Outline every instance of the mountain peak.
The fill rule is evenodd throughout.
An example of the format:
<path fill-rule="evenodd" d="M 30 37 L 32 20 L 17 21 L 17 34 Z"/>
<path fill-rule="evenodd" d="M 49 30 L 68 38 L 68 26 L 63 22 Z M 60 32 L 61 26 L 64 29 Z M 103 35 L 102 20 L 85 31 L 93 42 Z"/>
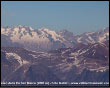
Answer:
<path fill-rule="evenodd" d="M 37 30 L 42 31 L 46 31 L 46 32 L 51 30 L 47 29 L 49 28 L 41 28 Z"/>
<path fill-rule="evenodd" d="M 18 27 L 24 27 L 22 25 L 18 25 Z"/>

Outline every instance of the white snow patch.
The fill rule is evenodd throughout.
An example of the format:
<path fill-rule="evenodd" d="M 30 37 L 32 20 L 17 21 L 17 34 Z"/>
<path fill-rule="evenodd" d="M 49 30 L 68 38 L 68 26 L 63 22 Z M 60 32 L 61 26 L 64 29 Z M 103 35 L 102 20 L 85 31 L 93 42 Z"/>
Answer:
<path fill-rule="evenodd" d="M 20 56 L 15 53 L 6 53 L 6 58 L 9 59 L 16 59 L 19 63 L 21 67 L 23 64 L 28 64 L 29 62 L 25 60 L 23 60 Z M 11 58 L 12 57 L 14 58 Z"/>
<path fill-rule="evenodd" d="M 90 39 L 91 43 L 95 43 L 94 39 L 89 36 L 88 38 Z"/>
<path fill-rule="evenodd" d="M 91 51 L 93 52 L 93 57 L 96 52 L 96 50 Z"/>
<path fill-rule="evenodd" d="M 34 57 L 35 58 L 36 58 L 40 55 L 29 54 L 30 55 Z"/>
<path fill-rule="evenodd" d="M 108 68 L 109 67 L 101 67 L 97 68 L 93 68 L 89 69 L 91 71 L 102 72 L 106 71 Z"/>
<path fill-rule="evenodd" d="M 79 37 L 78 39 L 77 37 L 77 42 L 80 43 L 82 38 L 83 37 Z"/>
<path fill-rule="evenodd" d="M 94 33 L 96 32 L 90 32 L 86 33 L 86 35 L 89 35 Z"/>

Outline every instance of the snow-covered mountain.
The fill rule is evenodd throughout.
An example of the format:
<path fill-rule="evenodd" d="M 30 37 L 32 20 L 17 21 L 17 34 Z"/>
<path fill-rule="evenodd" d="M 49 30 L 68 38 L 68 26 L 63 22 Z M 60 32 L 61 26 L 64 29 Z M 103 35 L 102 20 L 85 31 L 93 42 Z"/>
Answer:
<path fill-rule="evenodd" d="M 6 45 L 4 44 L 9 44 L 5 46 L 12 46 L 11 43 L 15 43 L 14 47 L 15 45 L 16 47 L 16 43 L 22 46 L 27 49 L 32 50 L 38 51 L 43 50 L 48 50 L 65 47 L 66 46 L 62 43 L 65 41 L 66 41 L 63 37 L 59 35 L 54 31 L 44 28 L 42 29 L 34 30 L 34 29 L 30 27 L 24 26 L 18 25 L 20 26 L 14 27 L 2 27 L 1 30 L 2 39 L 3 43 L 2 41 L 2 46 Z"/>
<path fill-rule="evenodd" d="M 96 32 L 91 32 L 80 34 L 82 35 L 77 35 L 75 38 L 78 43 L 84 43 L 86 44 L 90 43 L 103 42 L 107 40 L 109 40 L 109 27 L 107 27 L 105 28 L 100 30 Z"/>
<path fill-rule="evenodd" d="M 74 47 L 76 44 L 81 43 L 87 44 L 90 43 L 102 42 L 108 40 L 109 40 L 109 27 L 103 29 L 96 32 L 92 32 L 86 33 L 79 35 L 74 36 L 73 33 L 66 30 L 63 30 L 59 32 L 53 31 L 55 30 L 50 30 L 46 28 L 43 28 L 36 30 L 31 27 L 25 26 L 18 25 L 20 26 L 10 27 L 3 27 L 2 25 L 1 30 L 1 42 L 2 44 L 0 45 L 7 47 L 5 46 L 16 47 L 22 47 L 29 50 L 40 51 L 44 51 L 53 50 L 61 48 Z"/>
<path fill-rule="evenodd" d="M 41 81 L 46 82 L 86 82 L 108 82 L 109 80 L 109 41 L 105 41 L 105 42 L 86 45 L 81 43 L 77 45 L 73 48 L 61 48 L 57 50 L 53 50 L 48 52 L 41 52 L 29 51 L 25 49 L 16 47 L 2 47 L 1 50 L 1 80 L 5 82 L 5 81 L 10 82 L 16 81 L 19 82 L 23 81 L 24 82 L 37 82 Z M 33 85 L 31 86 L 35 86 L 37 85 Z"/>

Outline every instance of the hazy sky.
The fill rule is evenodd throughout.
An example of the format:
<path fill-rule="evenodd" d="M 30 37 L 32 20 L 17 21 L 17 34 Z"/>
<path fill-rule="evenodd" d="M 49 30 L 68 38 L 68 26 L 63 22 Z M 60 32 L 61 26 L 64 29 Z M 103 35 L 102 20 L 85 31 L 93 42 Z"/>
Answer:
<path fill-rule="evenodd" d="M 1 6 L 1 16 L 2 20 L 1 21 L 3 26 L 13 26 L 21 24 L 22 25 L 31 26 L 34 28 L 38 29 L 44 27 L 54 30 L 59 30 L 66 29 L 74 33 L 75 34 L 79 34 L 84 32 L 95 31 L 105 27 L 109 26 L 109 2 L 107 1 L 82 1 L 84 2 L 78 1 L 31 1 L 13 1 L 2 1 Z"/>

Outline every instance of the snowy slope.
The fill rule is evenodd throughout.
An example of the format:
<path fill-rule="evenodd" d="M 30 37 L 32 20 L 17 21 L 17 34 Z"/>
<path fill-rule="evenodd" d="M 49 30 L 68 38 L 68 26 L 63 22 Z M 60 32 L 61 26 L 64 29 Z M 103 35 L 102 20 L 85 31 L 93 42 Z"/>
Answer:
<path fill-rule="evenodd" d="M 76 39 L 78 43 L 86 43 L 84 44 L 90 43 L 103 42 L 107 40 L 109 40 L 109 27 L 105 27 L 107 28 L 104 28 L 96 32 L 92 32 L 84 33 L 80 35 L 78 35 L 74 38 Z"/>

